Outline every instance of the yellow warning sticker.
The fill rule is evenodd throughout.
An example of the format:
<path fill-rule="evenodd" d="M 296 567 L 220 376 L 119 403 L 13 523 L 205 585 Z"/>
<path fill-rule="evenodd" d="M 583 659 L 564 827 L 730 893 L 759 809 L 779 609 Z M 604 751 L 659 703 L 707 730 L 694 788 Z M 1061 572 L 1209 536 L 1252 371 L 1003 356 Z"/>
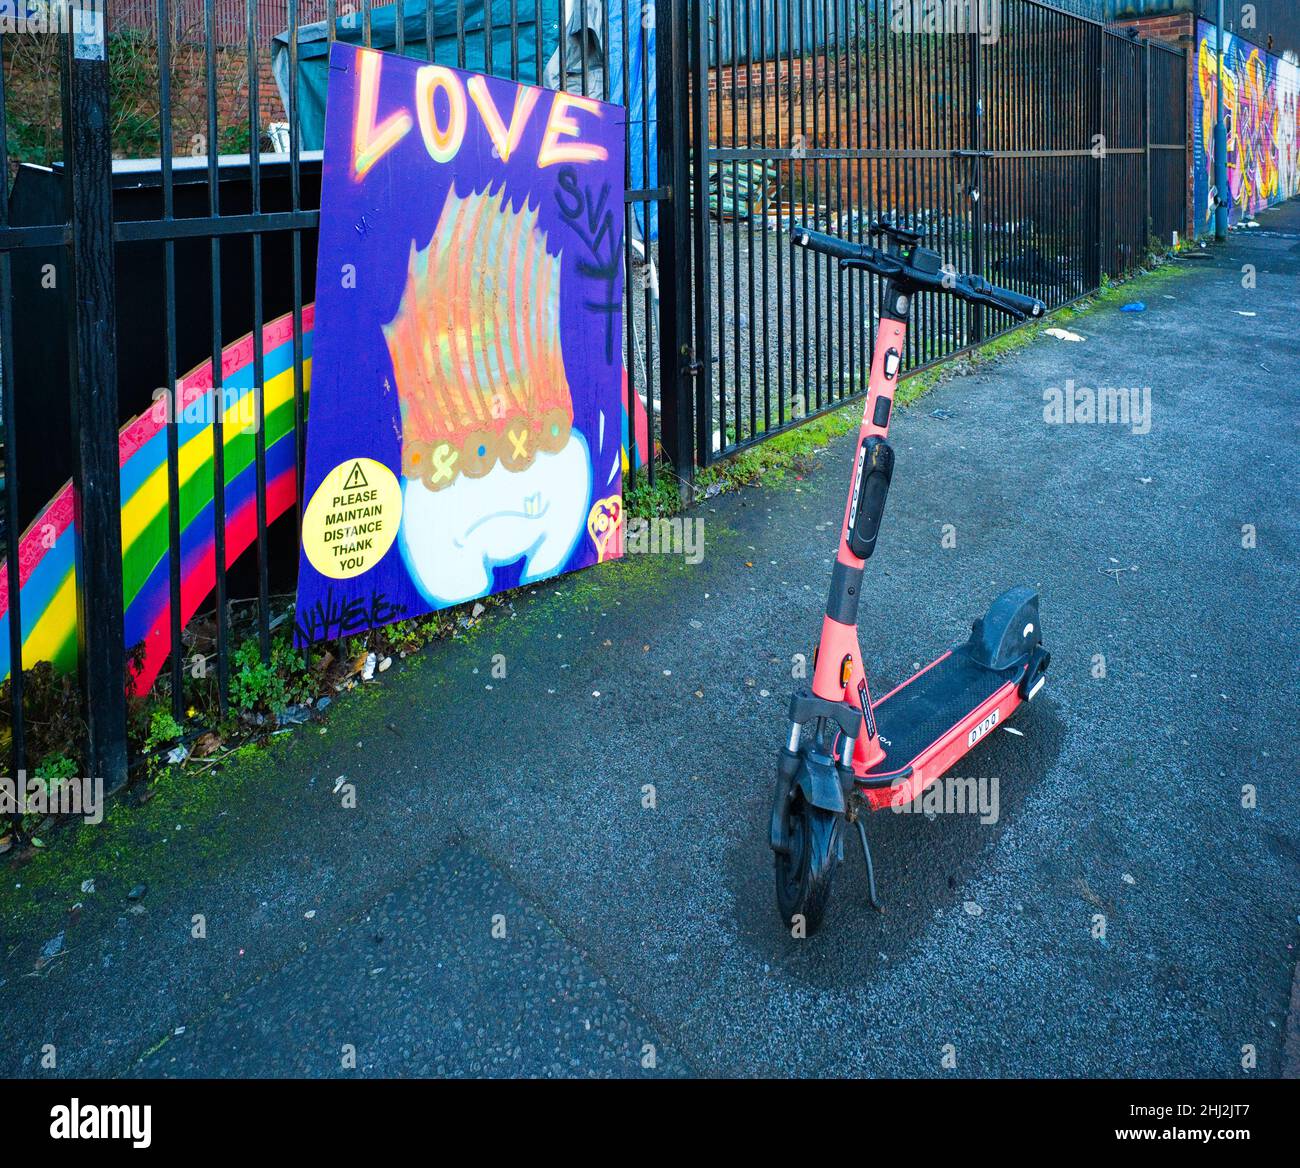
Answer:
<path fill-rule="evenodd" d="M 328 473 L 308 503 L 303 520 L 302 541 L 308 560 L 322 575 L 339 580 L 358 576 L 376 565 L 390 549 L 399 531 L 402 508 L 402 492 L 396 476 L 386 465 L 369 458 L 354 458 L 341 463 Z"/>

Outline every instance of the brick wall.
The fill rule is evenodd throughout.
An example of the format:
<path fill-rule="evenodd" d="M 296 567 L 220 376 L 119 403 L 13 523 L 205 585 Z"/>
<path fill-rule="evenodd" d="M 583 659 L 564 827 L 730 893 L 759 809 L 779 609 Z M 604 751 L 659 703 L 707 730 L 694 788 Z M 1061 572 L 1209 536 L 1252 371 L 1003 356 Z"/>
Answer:
<path fill-rule="evenodd" d="M 173 45 L 171 93 L 174 146 L 178 153 L 205 153 L 208 115 L 208 94 L 205 47 L 197 44 Z M 249 99 L 248 55 L 242 47 L 217 47 L 215 51 L 216 73 L 216 104 L 220 152 L 243 152 L 248 141 Z M 271 71 L 269 51 L 263 49 L 257 62 L 258 124 L 263 134 L 270 122 L 288 120 Z M 155 51 L 153 70 L 157 71 Z"/>
<path fill-rule="evenodd" d="M 887 139 L 882 119 L 890 115 L 890 107 L 878 101 L 865 65 L 860 73 L 846 56 L 838 59 L 816 56 L 718 68 L 709 71 L 709 140 L 714 147 L 765 149 L 773 153 L 834 148 L 857 149 L 878 146 Z M 901 202 L 903 170 L 895 163 L 799 161 L 796 155 L 768 161 L 780 171 L 783 200 L 798 199 L 804 185 L 811 200 L 816 180 L 818 201 L 834 210 L 836 184 L 840 189 L 839 206 L 844 209 L 866 203 L 861 183 L 870 182 L 885 205 Z M 941 134 L 939 108 L 943 105 L 924 93 L 908 104 L 909 117 L 906 125 L 891 129 L 890 139 L 903 134 L 910 143 L 938 143 Z M 941 202 L 937 186 L 946 179 L 939 168 L 908 167 L 908 190 L 917 207 Z M 964 120 L 968 114 L 954 106 L 942 106 L 944 121 Z M 884 185 L 901 188 L 885 195 Z M 945 190 L 941 201 L 952 199 Z M 913 85 L 920 75 L 911 74 Z"/>
<path fill-rule="evenodd" d="M 713 69 L 709 76 L 709 139 L 714 148 L 760 148 L 772 153 L 768 166 L 779 168 L 782 199 L 814 198 L 831 212 L 870 203 L 907 211 L 927 209 L 948 215 L 966 206 L 965 168 L 945 161 L 804 162 L 780 156 L 802 142 L 807 149 L 879 147 L 886 142 L 900 148 L 941 149 L 966 144 L 969 119 L 966 85 L 935 66 L 932 74 L 914 66 L 907 70 L 908 95 L 898 107 L 905 120 L 887 129 L 880 123 L 894 108 L 864 69 L 862 75 L 843 58 L 816 57 Z M 1048 34 L 1040 45 L 1026 44 L 1009 56 L 988 55 L 991 97 L 985 111 L 991 149 L 1032 147 L 1057 128 L 1042 111 L 1052 107 L 1069 112 L 1081 102 L 1091 109 L 1089 81 L 1036 64 L 1051 59 L 1053 40 Z M 986 182 L 1014 172 L 1016 178 L 999 184 L 997 211 L 1003 221 L 1050 219 L 1059 205 L 1069 205 L 1061 190 L 1080 179 L 1078 164 L 1026 161 L 988 165 Z M 1131 22 L 1142 35 L 1182 47 L 1190 60 L 1191 14 L 1167 14 Z M 1132 88 L 1107 133 L 1118 145 L 1141 146 L 1140 88 Z M 1123 58 L 1134 62 L 1124 75 L 1134 84 L 1141 78 L 1141 52 L 1122 38 L 1108 38 Z M 1193 69 L 1185 70 L 1187 100 L 1185 172 L 1190 189 Z M 1087 138 L 1057 145 L 1087 145 L 1092 132 L 1085 124 L 1077 129 Z M 1182 234 L 1189 235 L 1193 229 L 1189 198 Z M 722 166 L 723 184 L 732 182 L 732 165 Z M 1132 169 L 1138 165 L 1127 160 L 1115 165 Z M 1024 130 L 1025 110 L 1035 110 Z"/>
<path fill-rule="evenodd" d="M 1190 13 L 1171 13 L 1162 15 L 1119 20 L 1114 23 L 1115 27 L 1136 29 L 1139 36 L 1150 39 L 1164 41 L 1190 50 L 1194 39 L 1194 16 Z"/>
<path fill-rule="evenodd" d="M 248 69 L 247 0 L 213 0 L 213 38 L 218 59 L 217 103 L 221 125 L 246 125 L 248 118 Z M 270 123 L 288 120 L 271 72 L 270 45 L 272 37 L 287 28 L 288 8 L 285 0 L 253 0 L 259 97 L 259 125 L 264 129 Z M 169 10 L 174 57 L 202 53 L 208 39 L 204 0 L 170 0 Z M 157 0 L 115 0 L 108 11 L 110 32 L 132 31 L 155 39 L 157 32 Z M 298 0 L 298 21 L 299 27 L 324 19 L 327 0 Z M 188 81 L 176 95 L 178 101 L 203 103 L 206 99 L 206 83 L 200 87 Z M 347 11 L 347 0 L 339 0 L 338 11 Z"/>

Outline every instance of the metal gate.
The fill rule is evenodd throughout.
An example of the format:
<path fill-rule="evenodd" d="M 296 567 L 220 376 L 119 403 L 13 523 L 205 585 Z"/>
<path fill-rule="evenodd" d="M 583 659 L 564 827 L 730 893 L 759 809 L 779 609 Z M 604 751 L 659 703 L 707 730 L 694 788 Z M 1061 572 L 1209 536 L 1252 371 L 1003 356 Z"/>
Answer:
<path fill-rule="evenodd" d="M 1136 266 L 1146 257 L 1153 231 L 1166 245 L 1186 221 L 1186 64 L 1183 52 L 1137 40 L 1035 0 L 938 5 L 889 0 L 698 0 L 692 27 L 692 138 L 699 167 L 694 177 L 695 359 L 696 463 L 707 466 L 865 392 L 879 286 L 873 276 L 843 273 L 828 258 L 789 246 L 788 230 L 794 221 L 860 241 L 874 218 L 886 213 L 926 232 L 928 243 L 958 267 L 1062 306 Z M 1012 326 L 1008 317 L 924 294 L 916 302 L 905 367 L 915 371 L 978 344 Z"/>

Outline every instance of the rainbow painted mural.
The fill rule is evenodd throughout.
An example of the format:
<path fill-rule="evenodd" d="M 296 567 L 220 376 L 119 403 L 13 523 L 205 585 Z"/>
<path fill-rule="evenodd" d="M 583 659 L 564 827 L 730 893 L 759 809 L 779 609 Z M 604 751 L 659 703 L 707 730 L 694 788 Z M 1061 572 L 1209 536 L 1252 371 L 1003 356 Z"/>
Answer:
<path fill-rule="evenodd" d="M 170 624 L 166 407 L 162 401 L 121 429 L 119 443 L 126 644 L 144 646 L 144 657 L 136 682 L 139 692 L 151 685 L 170 653 Z M 69 481 L 23 534 L 19 547 L 24 669 L 44 659 L 67 671 L 77 664 L 73 487 Z M 181 540 L 181 622 L 186 623 L 215 586 L 215 542 L 212 401 L 212 365 L 210 360 L 180 379 L 177 386 Z M 253 339 L 251 333 L 222 351 L 226 562 L 229 567 L 256 540 L 255 452 Z M 296 500 L 292 313 L 284 315 L 263 327 L 268 524 L 293 507 Z M 7 580 L 0 578 L 0 676 L 9 674 L 9 601 Z M 309 384 L 314 307 L 303 308 L 303 384 Z"/>
<path fill-rule="evenodd" d="M 153 684 L 171 652 L 170 625 L 166 408 L 161 402 L 120 429 L 119 444 L 126 644 L 145 649 L 134 687 L 141 693 Z M 69 673 L 77 666 L 74 493 L 69 480 L 24 532 L 18 547 L 24 669 L 44 660 Z M 181 624 L 189 622 L 215 587 L 215 543 L 212 400 L 212 364 L 209 360 L 180 379 L 177 386 L 181 541 Z M 251 332 L 222 350 L 226 565 L 228 569 L 257 540 L 253 339 Z M 268 525 L 296 505 L 293 342 L 293 314 L 286 314 L 263 327 Z M 0 680 L 9 677 L 9 597 L 7 575 L 0 565 Z M 314 304 L 302 308 L 303 391 L 310 391 Z M 637 401 L 637 450 L 646 449 L 648 422 L 644 407 Z M 627 415 L 624 407 L 624 470 L 627 463 Z"/>

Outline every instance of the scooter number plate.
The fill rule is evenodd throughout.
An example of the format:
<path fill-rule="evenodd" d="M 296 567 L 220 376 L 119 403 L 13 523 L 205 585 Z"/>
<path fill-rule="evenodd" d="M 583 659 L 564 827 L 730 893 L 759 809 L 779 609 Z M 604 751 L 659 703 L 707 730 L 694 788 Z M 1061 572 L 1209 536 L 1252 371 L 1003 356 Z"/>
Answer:
<path fill-rule="evenodd" d="M 968 733 L 968 746 L 972 746 L 996 726 L 999 720 L 999 711 L 995 709 L 992 713 L 987 716 Z"/>

